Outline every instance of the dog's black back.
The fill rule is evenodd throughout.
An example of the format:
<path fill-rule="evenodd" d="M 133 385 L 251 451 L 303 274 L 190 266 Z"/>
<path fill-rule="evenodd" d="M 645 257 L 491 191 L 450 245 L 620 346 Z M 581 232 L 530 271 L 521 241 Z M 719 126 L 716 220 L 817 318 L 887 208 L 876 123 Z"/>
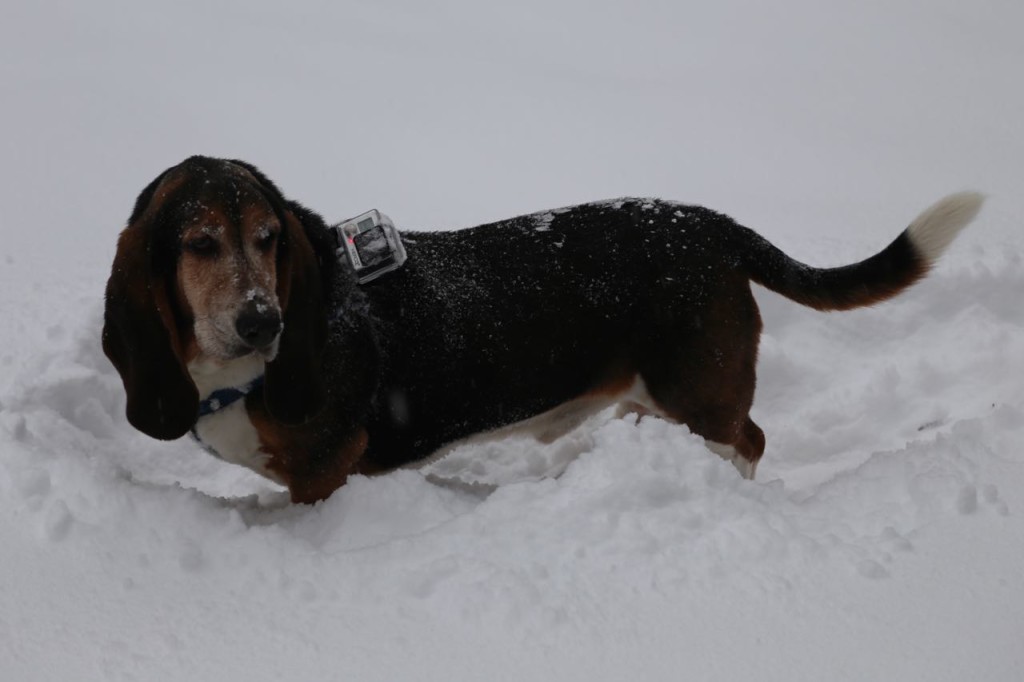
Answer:
<path fill-rule="evenodd" d="M 549 213 L 534 214 L 466 230 L 405 234 L 409 259 L 403 268 L 363 287 L 382 352 L 378 386 L 368 422 L 369 456 L 386 467 L 416 460 L 457 438 L 520 421 L 624 378 L 634 364 L 634 356 L 677 325 L 701 325 L 701 297 L 682 292 L 697 292 L 709 280 L 725 276 L 718 232 L 733 221 L 710 210 L 645 200 L 627 200 L 578 206 Z"/>

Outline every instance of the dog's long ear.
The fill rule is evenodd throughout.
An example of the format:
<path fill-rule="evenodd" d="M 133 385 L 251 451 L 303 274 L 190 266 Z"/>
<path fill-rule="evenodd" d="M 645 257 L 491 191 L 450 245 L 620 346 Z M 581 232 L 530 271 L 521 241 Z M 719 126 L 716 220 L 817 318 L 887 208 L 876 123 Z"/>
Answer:
<path fill-rule="evenodd" d="M 148 186 L 140 196 L 128 225 L 120 235 L 116 256 L 106 290 L 104 324 L 102 339 L 104 351 L 121 376 L 127 396 L 127 418 L 134 427 L 152 437 L 164 440 L 176 439 L 188 432 L 195 422 L 198 408 L 198 392 L 185 367 L 180 337 L 168 289 L 168 280 L 173 274 L 173 266 L 168 273 L 155 271 L 152 219 L 152 212 L 148 209 L 162 176 Z M 174 253 L 166 253 L 165 258 L 172 259 Z"/>
<path fill-rule="evenodd" d="M 325 296 L 321 265 L 310 239 L 313 232 L 327 230 L 319 216 L 295 203 L 286 200 L 276 186 L 252 165 L 238 161 L 231 161 L 249 173 L 261 188 L 282 224 L 277 253 L 277 294 L 283 315 L 283 326 L 277 354 L 266 366 L 264 395 L 267 409 L 274 418 L 288 424 L 302 423 L 317 415 L 326 403 L 327 392 L 323 374 L 323 355 L 328 333 Z"/>
<path fill-rule="evenodd" d="M 305 422 L 321 411 L 326 403 L 326 386 L 323 375 L 323 355 L 327 337 L 327 319 L 322 282 L 316 256 L 299 220 L 290 210 L 285 215 L 284 239 L 279 243 L 277 282 L 277 295 L 283 310 L 283 327 L 276 358 L 266 365 L 265 384 L 265 399 L 268 410 L 278 420 L 292 424 Z"/>

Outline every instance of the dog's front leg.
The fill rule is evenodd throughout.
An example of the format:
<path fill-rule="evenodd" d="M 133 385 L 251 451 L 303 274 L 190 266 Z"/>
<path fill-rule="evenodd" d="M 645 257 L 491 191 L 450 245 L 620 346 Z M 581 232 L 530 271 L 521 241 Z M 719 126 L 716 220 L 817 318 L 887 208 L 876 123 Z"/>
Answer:
<path fill-rule="evenodd" d="M 346 482 L 349 476 L 359 472 L 358 466 L 367 448 L 368 438 L 366 430 L 358 426 L 343 434 L 339 434 L 331 429 L 321 429 L 308 425 L 298 427 L 276 424 L 274 429 L 260 428 L 261 451 L 269 455 L 267 466 L 288 489 L 293 503 L 310 504 L 326 499 Z"/>

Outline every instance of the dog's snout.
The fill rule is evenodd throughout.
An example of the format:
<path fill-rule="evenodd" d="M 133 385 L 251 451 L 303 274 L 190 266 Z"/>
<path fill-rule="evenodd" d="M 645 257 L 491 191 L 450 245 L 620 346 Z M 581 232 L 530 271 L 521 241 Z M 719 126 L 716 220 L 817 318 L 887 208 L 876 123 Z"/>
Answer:
<path fill-rule="evenodd" d="M 281 329 L 281 317 L 277 310 L 265 304 L 257 304 L 253 303 L 246 306 L 236 320 L 236 331 L 240 339 L 251 348 L 258 349 L 267 347 L 275 340 Z"/>

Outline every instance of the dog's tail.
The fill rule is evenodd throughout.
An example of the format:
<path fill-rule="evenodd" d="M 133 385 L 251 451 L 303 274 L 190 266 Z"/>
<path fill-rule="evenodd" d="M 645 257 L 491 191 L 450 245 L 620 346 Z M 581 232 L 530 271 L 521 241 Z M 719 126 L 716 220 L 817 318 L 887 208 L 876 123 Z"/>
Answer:
<path fill-rule="evenodd" d="M 961 192 L 945 197 L 924 211 L 884 250 L 859 263 L 833 268 L 814 268 L 794 260 L 754 232 L 743 229 L 745 245 L 740 250 L 747 273 L 752 280 L 796 302 L 823 311 L 837 311 L 872 305 L 892 297 L 924 277 L 961 230 L 975 218 L 983 203 L 983 195 L 973 192 Z"/>

